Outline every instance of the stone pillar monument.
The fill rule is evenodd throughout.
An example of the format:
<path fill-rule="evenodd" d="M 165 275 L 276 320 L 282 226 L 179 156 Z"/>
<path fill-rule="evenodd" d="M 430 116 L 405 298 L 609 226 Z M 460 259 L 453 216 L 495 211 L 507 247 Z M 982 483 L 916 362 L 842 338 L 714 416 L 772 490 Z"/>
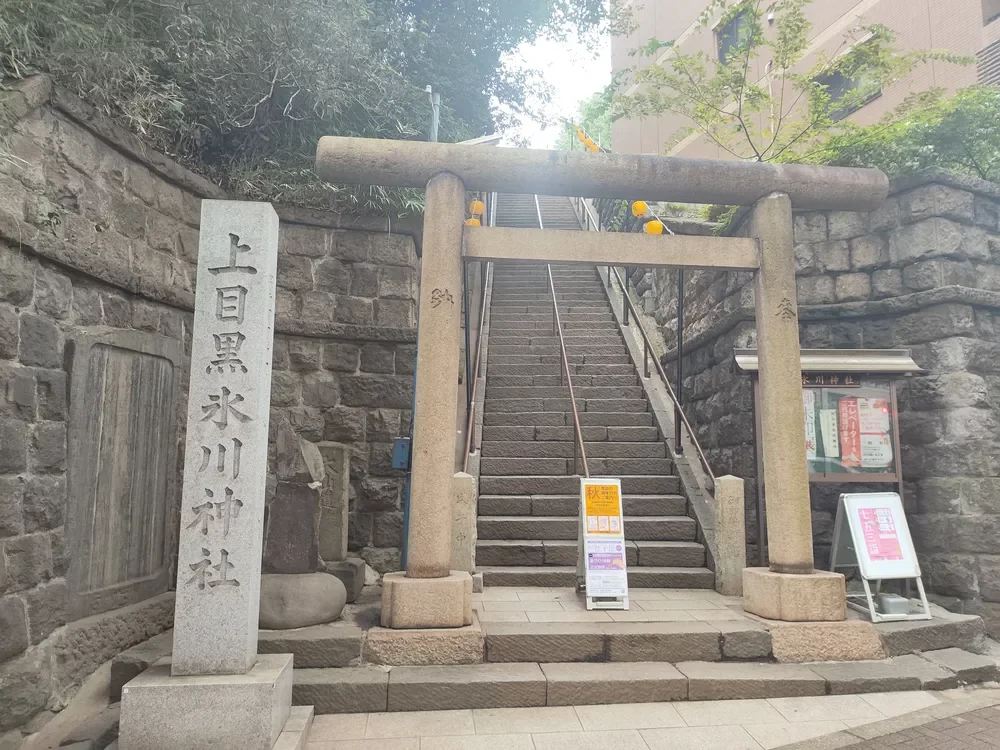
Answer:
<path fill-rule="evenodd" d="M 744 609 L 765 618 L 796 621 L 830 621 L 846 619 L 845 578 L 840 574 L 814 570 L 811 516 L 801 388 L 800 352 L 795 274 L 792 203 L 787 194 L 771 194 L 756 203 L 751 221 L 751 235 L 759 240 L 759 269 L 756 276 L 755 297 L 757 334 L 760 365 L 761 438 L 764 451 L 764 478 L 766 488 L 770 569 L 748 568 L 744 570 Z"/>
<path fill-rule="evenodd" d="M 203 201 L 189 392 L 172 660 L 160 662 L 125 686 L 122 699 L 121 744 L 124 750 L 175 750 L 198 748 L 271 750 L 290 716 L 292 678 L 292 655 L 257 655 L 263 519 L 264 512 L 278 231 L 278 217 L 270 204 L 227 201 Z"/>
<path fill-rule="evenodd" d="M 472 624 L 472 578 L 468 572 L 451 571 L 453 480 L 455 472 L 457 404 L 460 351 L 462 283 L 462 237 L 465 212 L 465 190 L 462 181 L 450 173 L 440 173 L 427 183 L 421 272 L 419 338 L 416 374 L 407 571 L 383 577 L 382 626 L 393 628 L 461 627 Z"/>

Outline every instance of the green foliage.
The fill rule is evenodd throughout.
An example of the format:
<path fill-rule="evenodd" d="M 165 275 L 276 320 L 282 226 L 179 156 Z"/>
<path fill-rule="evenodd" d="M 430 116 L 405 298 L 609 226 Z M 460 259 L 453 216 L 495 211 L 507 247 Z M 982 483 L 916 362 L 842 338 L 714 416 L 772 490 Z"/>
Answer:
<path fill-rule="evenodd" d="M 425 139 L 431 111 L 424 87 L 431 83 L 443 96 L 440 139 L 455 141 L 485 134 L 505 125 L 506 117 L 526 112 L 528 101 L 545 101 L 546 85 L 539 73 L 506 68 L 501 58 L 524 41 L 572 32 L 592 38 L 620 18 L 599 0 L 349 0 L 0 0 L 0 78 L 20 78 L 42 70 L 150 142 L 235 192 L 256 198 L 282 200 L 363 211 L 413 208 L 415 194 L 319 184 L 312 170 L 316 142 L 322 134 L 409 139 Z"/>
<path fill-rule="evenodd" d="M 576 121 L 598 144 L 607 149 L 611 149 L 612 100 L 614 92 L 614 83 L 580 103 Z M 562 150 L 583 149 L 582 144 L 577 140 L 574 126 L 572 122 L 565 122 L 556 145 L 557 149 Z"/>
<path fill-rule="evenodd" d="M 640 93 L 619 95 L 615 101 L 615 117 L 646 117 L 669 113 L 681 115 L 691 124 L 677 132 L 668 149 L 694 133 L 708 138 L 732 156 L 760 161 L 791 160 L 812 148 L 818 138 L 850 128 L 843 118 L 880 93 L 881 89 L 901 79 L 918 65 L 931 60 L 966 61 L 941 51 L 897 51 L 894 33 L 883 25 L 870 25 L 857 30 L 832 54 L 820 56 L 809 68 L 802 68 L 809 44 L 811 26 L 804 10 L 811 0 L 712 0 L 699 19 L 703 30 L 716 20 L 717 35 L 726 42 L 720 55 L 682 52 L 671 43 L 652 40 L 635 54 L 663 61 L 632 70 L 632 82 L 640 85 Z"/>
<path fill-rule="evenodd" d="M 844 166 L 878 168 L 893 176 L 910 173 L 934 166 L 941 167 L 994 182 L 1000 182 L 1000 89 L 992 86 L 973 86 L 943 101 L 931 96 L 916 96 L 881 122 L 867 127 L 849 126 L 846 130 L 831 137 L 819 147 L 803 156 L 803 161 Z"/>

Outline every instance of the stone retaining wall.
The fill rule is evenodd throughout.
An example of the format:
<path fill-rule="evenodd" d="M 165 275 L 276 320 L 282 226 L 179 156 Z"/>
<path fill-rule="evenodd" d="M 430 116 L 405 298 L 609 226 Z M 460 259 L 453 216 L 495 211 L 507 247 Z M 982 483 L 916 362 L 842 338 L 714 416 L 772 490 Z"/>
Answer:
<path fill-rule="evenodd" d="M 170 626 L 174 573 L 186 390 L 201 198 L 228 198 L 218 187 L 153 152 L 78 100 L 53 90 L 47 78 L 35 77 L 0 95 L 0 298 L 0 739 L 44 709 L 59 710 L 85 677 L 104 660 Z M 408 430 L 414 366 L 418 262 L 414 231 L 312 211 L 282 208 L 271 421 L 272 443 L 278 422 L 287 420 L 301 437 L 351 445 L 350 548 L 379 573 L 399 569 L 402 475 L 391 469 L 391 440 Z"/>
<path fill-rule="evenodd" d="M 940 601 L 955 610 L 984 615 L 993 635 L 1000 635 L 1000 289 L 1000 187 L 935 171 L 895 182 L 889 201 L 873 213 L 824 212 L 799 214 L 794 218 L 801 343 L 804 348 L 908 348 L 930 375 L 900 384 L 900 419 L 907 512 L 927 583 Z M 685 296 L 684 393 L 689 414 L 716 473 L 746 477 L 748 559 L 754 564 L 758 549 L 756 475 L 753 446 L 752 391 L 749 380 L 734 373 L 732 348 L 756 346 L 752 275 L 733 272 L 688 272 Z M 638 282 L 644 308 L 658 323 L 668 350 L 663 362 L 675 365 L 676 274 L 657 270 Z M 827 565 L 837 497 L 844 487 L 827 485 L 811 490 L 817 566 Z"/>

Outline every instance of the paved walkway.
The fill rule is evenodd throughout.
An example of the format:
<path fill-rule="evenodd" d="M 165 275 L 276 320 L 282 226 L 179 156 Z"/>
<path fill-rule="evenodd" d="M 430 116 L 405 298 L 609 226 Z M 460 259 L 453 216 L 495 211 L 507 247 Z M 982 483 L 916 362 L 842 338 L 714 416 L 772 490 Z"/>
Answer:
<path fill-rule="evenodd" d="M 1000 707 L 993 706 L 935 721 L 898 732 L 873 740 L 866 741 L 853 746 L 861 750 L 880 750 L 884 748 L 920 748 L 930 750 L 947 750 L 958 749 L 967 750 L 1000 748 Z"/>
<path fill-rule="evenodd" d="M 870 747 L 938 748 L 1000 748 L 1000 710 L 985 714 L 981 706 L 1000 702 L 1000 690 L 958 691 L 943 693 L 915 692 L 754 700 L 613 705 L 317 716 L 306 750 L 759 750 L 801 744 L 801 748 Z M 924 711 L 942 709 L 944 713 L 962 710 L 962 700 L 974 700 L 971 713 L 923 725 L 923 734 L 890 739 L 877 730 L 891 720 L 904 724 L 888 727 L 891 732 L 918 721 Z M 870 728 L 868 737 L 856 735 Z M 932 740 L 940 744 L 912 744 Z M 957 740 L 982 744 L 954 744 Z M 878 736 L 871 744 L 859 744 Z"/>

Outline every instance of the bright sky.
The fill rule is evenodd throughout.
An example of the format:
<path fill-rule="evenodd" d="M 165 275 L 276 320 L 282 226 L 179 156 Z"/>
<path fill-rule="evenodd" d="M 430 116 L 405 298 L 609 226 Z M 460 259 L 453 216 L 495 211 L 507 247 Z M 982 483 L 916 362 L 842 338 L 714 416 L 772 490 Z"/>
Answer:
<path fill-rule="evenodd" d="M 511 55 L 510 64 L 540 70 L 554 90 L 554 99 L 545 112 L 555 123 L 561 118 L 572 118 L 576 115 L 579 103 L 607 85 L 611 78 L 610 40 L 605 38 L 596 54 L 574 38 L 563 41 L 544 40 L 528 45 L 522 45 L 518 52 Z M 544 123 L 523 119 L 518 134 L 526 138 L 532 148 L 552 148 L 559 134 L 558 126 L 545 127 Z"/>

